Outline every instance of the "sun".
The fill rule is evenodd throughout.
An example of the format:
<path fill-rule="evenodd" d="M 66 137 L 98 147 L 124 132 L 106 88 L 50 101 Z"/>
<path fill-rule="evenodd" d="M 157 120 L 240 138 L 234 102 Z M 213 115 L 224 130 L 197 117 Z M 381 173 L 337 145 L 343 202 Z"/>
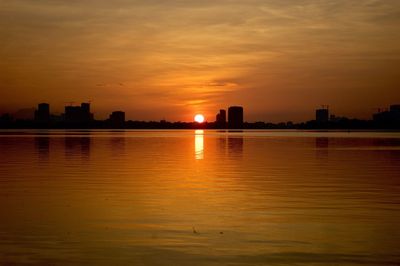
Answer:
<path fill-rule="evenodd" d="M 196 114 L 194 118 L 194 121 L 198 123 L 203 123 L 205 119 L 203 115 L 201 114 Z"/>

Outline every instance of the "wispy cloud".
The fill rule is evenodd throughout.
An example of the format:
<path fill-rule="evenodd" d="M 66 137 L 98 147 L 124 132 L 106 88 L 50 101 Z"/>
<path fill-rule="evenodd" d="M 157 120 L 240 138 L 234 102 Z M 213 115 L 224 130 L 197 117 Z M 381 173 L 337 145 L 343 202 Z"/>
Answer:
<path fill-rule="evenodd" d="M 309 115 L 316 104 L 329 103 L 345 115 L 364 115 L 357 106 L 377 106 L 399 98 L 400 36 L 398 29 L 400 25 L 400 2 L 396 0 L 344 0 L 328 1 L 306 0 L 251 0 L 245 1 L 233 0 L 205 1 L 156 0 L 140 1 L 116 0 L 80 1 L 17 0 L 0 2 L 0 90 L 0 105 L 29 106 L 44 99 L 60 103 L 66 98 L 93 98 L 104 113 L 116 108 L 124 108 L 128 113 L 136 110 L 131 106 L 139 106 L 141 110 L 150 110 L 144 116 L 158 118 L 161 114 L 154 111 L 156 106 L 176 113 L 176 119 L 182 119 L 183 115 L 198 108 L 211 112 L 232 103 L 245 105 L 249 119 L 275 119 L 268 114 L 282 113 L 280 120 L 292 117 L 302 119 Z M 287 111 L 294 106 L 298 112 Z"/>

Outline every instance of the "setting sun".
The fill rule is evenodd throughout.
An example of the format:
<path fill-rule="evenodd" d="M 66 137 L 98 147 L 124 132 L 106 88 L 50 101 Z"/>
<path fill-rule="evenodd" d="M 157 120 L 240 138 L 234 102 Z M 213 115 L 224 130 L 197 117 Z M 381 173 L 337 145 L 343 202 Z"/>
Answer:
<path fill-rule="evenodd" d="M 196 116 L 195 114 L 194 121 L 200 123 L 204 122 L 205 119 L 203 115 L 201 114 L 197 114 Z"/>

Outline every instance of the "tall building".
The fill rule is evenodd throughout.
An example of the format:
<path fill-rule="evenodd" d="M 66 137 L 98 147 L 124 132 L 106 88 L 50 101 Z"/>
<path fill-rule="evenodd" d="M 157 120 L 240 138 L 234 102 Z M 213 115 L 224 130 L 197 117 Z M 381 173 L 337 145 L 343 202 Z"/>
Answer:
<path fill-rule="evenodd" d="M 400 104 L 395 104 L 397 105 L 391 105 L 388 111 L 379 112 L 374 114 L 373 115 L 373 120 L 377 123 L 382 125 L 395 126 L 400 127 Z"/>
<path fill-rule="evenodd" d="M 40 122 L 46 122 L 50 121 L 50 105 L 47 103 L 42 103 L 38 104 L 38 109 L 36 110 L 35 111 L 34 117 L 35 121 Z"/>
<path fill-rule="evenodd" d="M 230 106 L 228 110 L 228 127 L 231 129 L 238 129 L 243 128 L 243 107 L 239 106 Z"/>
<path fill-rule="evenodd" d="M 125 125 L 125 112 L 121 111 L 114 111 L 109 117 L 109 121 L 111 126 L 114 128 L 123 128 Z"/>
<path fill-rule="evenodd" d="M 216 116 L 216 120 L 215 122 L 217 127 L 220 128 L 225 128 L 226 126 L 226 110 L 223 109 L 222 108 Z"/>
<path fill-rule="evenodd" d="M 92 120 L 93 120 L 93 115 L 90 111 L 90 103 L 82 103 L 81 106 L 65 106 L 65 120 L 66 122 L 77 123 L 86 123 Z"/>
<path fill-rule="evenodd" d="M 327 108 L 320 108 L 322 109 L 317 109 L 315 113 L 316 117 L 316 121 L 322 123 L 328 122 L 329 120 L 329 109 Z"/>
<path fill-rule="evenodd" d="M 82 114 L 84 118 L 86 121 L 93 120 L 93 115 L 90 111 L 90 103 L 81 103 L 81 108 Z"/>

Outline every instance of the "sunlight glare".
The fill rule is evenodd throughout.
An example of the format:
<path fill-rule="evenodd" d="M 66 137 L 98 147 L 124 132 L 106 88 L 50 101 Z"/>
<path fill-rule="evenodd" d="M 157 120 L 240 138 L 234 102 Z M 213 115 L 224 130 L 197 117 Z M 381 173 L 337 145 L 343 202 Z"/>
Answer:
<path fill-rule="evenodd" d="M 202 160 L 204 157 L 204 131 L 202 130 L 196 130 L 195 133 L 195 159 L 198 160 Z"/>
<path fill-rule="evenodd" d="M 197 114 L 196 116 L 195 114 L 194 121 L 198 123 L 203 123 L 205 119 L 203 115 L 201 114 Z"/>

